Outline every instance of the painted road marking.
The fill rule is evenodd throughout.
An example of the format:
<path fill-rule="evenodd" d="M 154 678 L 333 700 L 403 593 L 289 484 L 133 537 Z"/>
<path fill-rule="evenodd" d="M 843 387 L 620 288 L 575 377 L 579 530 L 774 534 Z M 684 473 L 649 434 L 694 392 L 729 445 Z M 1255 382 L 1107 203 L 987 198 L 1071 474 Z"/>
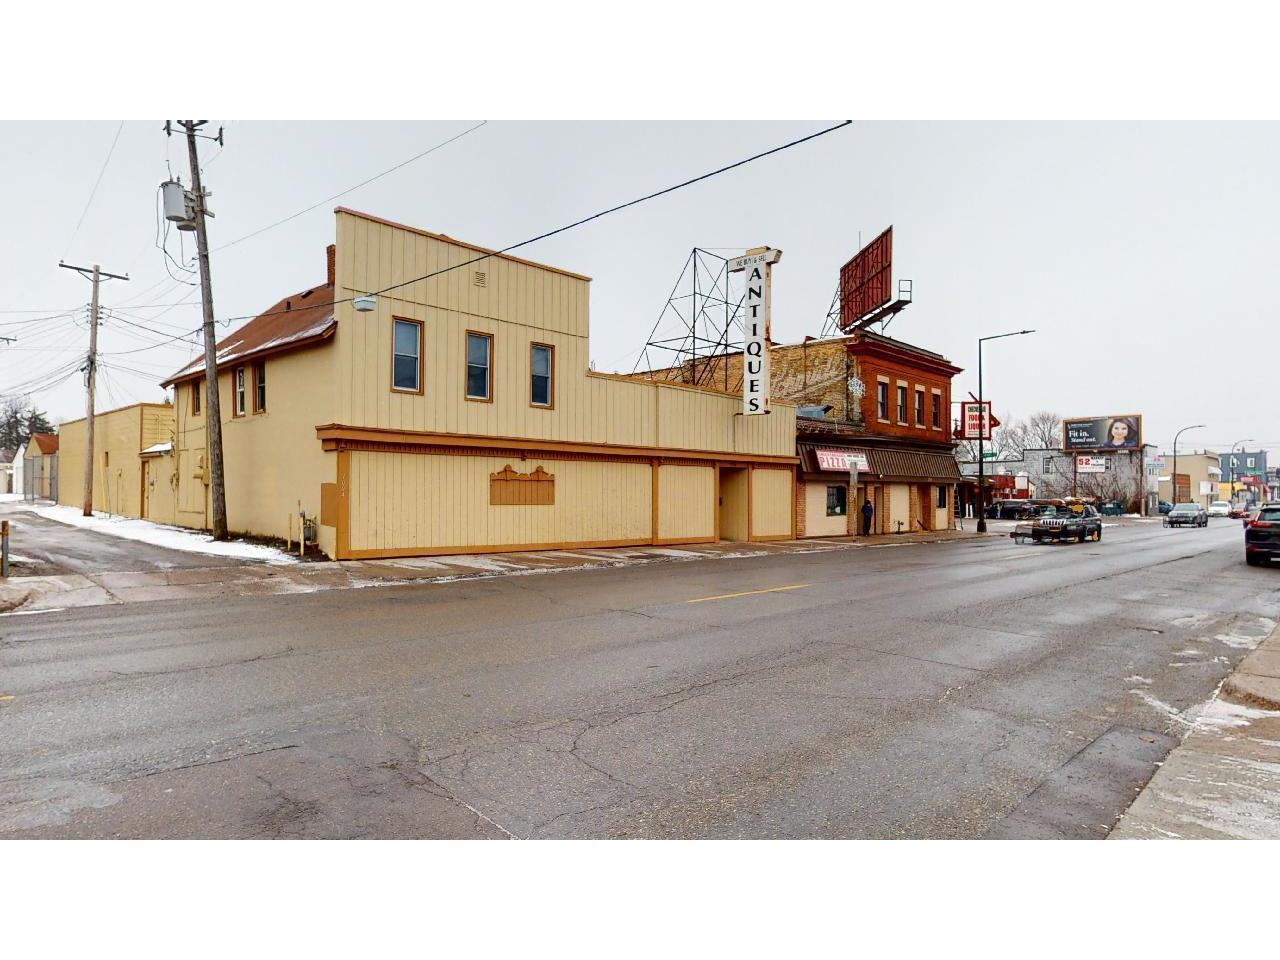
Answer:
<path fill-rule="evenodd" d="M 0 701 L 9 701 L 15 699 L 15 695 L 0 695 Z"/>
<path fill-rule="evenodd" d="M 813 584 L 799 584 L 756 590 L 692 599 L 685 601 L 688 603 L 695 603 L 716 600 L 735 598 L 739 597 L 800 589 L 807 588 Z"/>

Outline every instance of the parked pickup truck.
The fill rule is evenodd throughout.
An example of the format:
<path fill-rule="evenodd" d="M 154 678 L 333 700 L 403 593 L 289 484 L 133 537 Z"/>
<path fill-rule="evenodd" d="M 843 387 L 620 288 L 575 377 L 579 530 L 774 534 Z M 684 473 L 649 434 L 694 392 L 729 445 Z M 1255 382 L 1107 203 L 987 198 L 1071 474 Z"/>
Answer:
<path fill-rule="evenodd" d="M 1092 506 L 1076 503 L 1045 507 L 1034 519 L 1018 523 L 1010 535 L 1017 542 L 1084 542 L 1087 538 L 1100 542 L 1102 534 L 1102 519 Z"/>

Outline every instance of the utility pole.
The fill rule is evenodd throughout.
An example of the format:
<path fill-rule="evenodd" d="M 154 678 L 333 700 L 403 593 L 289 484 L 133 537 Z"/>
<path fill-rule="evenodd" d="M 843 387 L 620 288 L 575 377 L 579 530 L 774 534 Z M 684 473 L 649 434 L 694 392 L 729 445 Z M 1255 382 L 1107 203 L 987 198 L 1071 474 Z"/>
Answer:
<path fill-rule="evenodd" d="M 197 144 L 198 131 L 207 121 L 186 120 L 177 122 L 186 132 L 192 186 L 191 200 L 197 247 L 203 311 L 203 335 L 205 352 L 206 424 L 207 454 L 211 480 L 212 508 L 212 535 L 215 540 L 227 540 L 228 532 L 216 344 L 208 245 L 206 229 L 206 216 L 214 216 L 206 208 L 207 197 L 202 186 Z M 200 135 L 222 144 L 222 129 L 216 138 Z M 166 132 L 172 134 L 172 128 L 167 122 Z"/>
<path fill-rule="evenodd" d="M 90 332 L 89 349 L 86 367 L 86 453 L 83 488 L 83 516 L 92 516 L 95 452 L 95 405 L 97 350 L 97 336 L 99 317 L 99 293 L 100 283 L 103 278 L 129 281 L 128 275 L 116 275 L 102 271 L 99 265 L 95 264 L 90 268 L 75 266 L 60 262 L 59 267 L 74 270 L 92 281 L 92 295 L 90 313 Z"/>

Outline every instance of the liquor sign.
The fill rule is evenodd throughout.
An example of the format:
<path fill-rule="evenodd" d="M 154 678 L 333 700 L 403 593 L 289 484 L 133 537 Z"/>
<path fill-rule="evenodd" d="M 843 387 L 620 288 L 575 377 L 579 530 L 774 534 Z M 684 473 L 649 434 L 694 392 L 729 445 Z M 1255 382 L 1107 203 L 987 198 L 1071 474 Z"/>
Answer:
<path fill-rule="evenodd" d="M 814 451 L 821 470 L 869 472 L 869 467 L 865 452 L 825 448 L 818 448 Z"/>
<path fill-rule="evenodd" d="M 1076 457 L 1076 469 L 1077 473 L 1103 473 L 1108 471 L 1110 466 L 1109 458 L 1098 456 L 1081 455 Z"/>
<path fill-rule="evenodd" d="M 742 302 L 744 327 L 743 350 L 743 415 L 768 414 L 770 374 L 768 344 L 770 333 L 771 266 L 780 260 L 783 251 L 764 247 L 728 261 L 729 272 L 746 272 L 745 291 Z"/>
<path fill-rule="evenodd" d="M 991 403 L 987 401 L 963 401 L 962 405 L 962 439 L 979 440 L 991 440 Z"/>

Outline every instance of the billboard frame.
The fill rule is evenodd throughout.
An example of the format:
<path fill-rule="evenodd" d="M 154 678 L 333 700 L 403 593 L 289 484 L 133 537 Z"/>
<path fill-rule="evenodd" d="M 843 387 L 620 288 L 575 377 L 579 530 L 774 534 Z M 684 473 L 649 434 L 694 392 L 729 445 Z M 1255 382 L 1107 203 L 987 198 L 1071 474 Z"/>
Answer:
<path fill-rule="evenodd" d="M 1138 413 L 1119 414 L 1089 417 L 1081 417 L 1063 418 L 1061 426 L 1061 448 L 1064 453 L 1087 453 L 1101 451 L 1126 451 L 1140 450 L 1144 447 L 1143 424 L 1143 415 Z M 1087 446 L 1073 446 L 1068 444 L 1067 424 L 1090 422 L 1111 421 L 1126 420 L 1134 422 L 1137 429 L 1137 438 L 1132 446 L 1117 446 L 1102 444 Z"/>
<path fill-rule="evenodd" d="M 892 266 L 893 226 L 892 224 L 863 247 L 840 268 L 839 279 L 840 316 L 839 325 L 842 332 L 848 332 L 856 327 L 860 321 L 885 306 L 893 299 L 892 282 Z"/>

